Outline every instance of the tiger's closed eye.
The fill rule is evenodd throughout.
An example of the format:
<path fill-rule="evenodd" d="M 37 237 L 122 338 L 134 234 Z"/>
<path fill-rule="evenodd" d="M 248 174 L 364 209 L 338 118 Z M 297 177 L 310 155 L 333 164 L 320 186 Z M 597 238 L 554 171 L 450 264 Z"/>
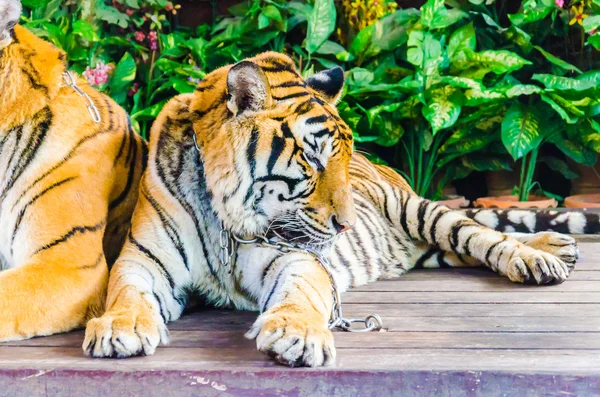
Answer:
<path fill-rule="evenodd" d="M 318 171 L 323 171 L 324 167 L 318 158 L 312 155 L 306 153 L 302 153 L 302 155 L 305 161 L 310 164 L 314 166 L 317 170 Z"/>

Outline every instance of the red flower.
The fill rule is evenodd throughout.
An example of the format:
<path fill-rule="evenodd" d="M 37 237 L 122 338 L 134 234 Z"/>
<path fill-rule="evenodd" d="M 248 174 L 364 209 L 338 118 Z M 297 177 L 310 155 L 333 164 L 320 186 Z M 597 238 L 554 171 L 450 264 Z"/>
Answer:
<path fill-rule="evenodd" d="M 139 84 L 136 82 L 130 89 L 128 92 L 128 96 L 133 97 L 139 90 Z"/>
<path fill-rule="evenodd" d="M 138 32 L 135 32 L 135 40 L 139 42 L 142 42 L 145 38 L 146 37 L 144 33 L 140 31 L 136 31 Z"/>

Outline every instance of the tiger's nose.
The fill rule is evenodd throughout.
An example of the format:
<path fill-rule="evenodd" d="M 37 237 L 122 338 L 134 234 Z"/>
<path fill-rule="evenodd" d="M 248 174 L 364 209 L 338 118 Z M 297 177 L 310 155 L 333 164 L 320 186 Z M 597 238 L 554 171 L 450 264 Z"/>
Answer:
<path fill-rule="evenodd" d="M 338 220 L 337 216 L 333 215 L 331 219 L 333 225 L 335 229 L 338 234 L 341 233 L 345 232 L 349 230 L 354 226 L 347 221 L 342 221 Z"/>

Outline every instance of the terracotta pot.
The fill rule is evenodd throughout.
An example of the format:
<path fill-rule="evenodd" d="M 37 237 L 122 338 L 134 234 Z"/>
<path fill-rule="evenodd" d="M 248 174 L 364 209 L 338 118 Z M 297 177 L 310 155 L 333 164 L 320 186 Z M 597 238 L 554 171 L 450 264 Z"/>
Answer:
<path fill-rule="evenodd" d="M 474 204 L 476 207 L 485 208 L 519 208 L 523 209 L 536 208 L 553 208 L 557 207 L 558 203 L 555 199 L 551 198 L 529 195 L 529 201 L 523 202 L 518 201 L 518 196 L 514 195 L 506 195 L 508 196 L 490 197 L 486 197 L 477 199 Z"/>
<path fill-rule="evenodd" d="M 600 208 L 600 194 L 584 194 L 580 195 L 575 195 L 567 197 L 564 202 L 565 207 L 572 208 Z"/>
<path fill-rule="evenodd" d="M 465 198 L 464 196 L 450 196 L 450 198 L 443 200 L 435 201 L 438 203 L 444 205 L 449 208 L 452 209 L 456 209 L 467 208 L 471 202 Z"/>
<path fill-rule="evenodd" d="M 519 184 L 519 176 L 516 172 L 512 171 L 489 171 L 485 173 L 486 183 L 489 197 L 497 197 L 507 195 L 511 195 L 514 187 Z"/>
<path fill-rule="evenodd" d="M 567 162 L 571 168 L 581 175 L 577 178 L 571 181 L 571 194 L 576 195 L 593 194 L 600 193 L 600 179 L 597 174 L 600 174 L 600 163 L 597 163 L 594 167 L 590 167 L 577 163 L 570 159 L 567 159 Z"/>

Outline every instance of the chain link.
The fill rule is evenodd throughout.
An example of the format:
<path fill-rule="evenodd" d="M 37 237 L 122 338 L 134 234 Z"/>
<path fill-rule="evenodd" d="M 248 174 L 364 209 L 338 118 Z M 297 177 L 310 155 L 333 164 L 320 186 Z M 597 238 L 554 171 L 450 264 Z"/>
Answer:
<path fill-rule="evenodd" d="M 83 91 L 76 83 L 75 79 L 69 71 L 65 71 L 62 76 L 64 81 L 66 85 L 74 90 L 78 94 L 86 100 L 86 105 L 91 117 L 94 122 L 99 123 L 101 120 L 100 114 L 92 99 L 90 98 L 88 94 Z"/>
<path fill-rule="evenodd" d="M 332 309 L 328 326 L 329 329 L 337 328 L 349 332 L 363 332 L 378 331 L 382 329 L 383 323 L 379 315 L 375 314 L 370 315 L 363 319 L 351 318 L 353 319 L 347 319 L 343 317 L 341 297 L 335 280 L 331 271 L 328 259 L 321 253 L 313 249 L 300 247 L 283 241 L 271 241 L 265 236 L 260 235 L 250 239 L 244 239 L 233 234 L 227 231 L 229 238 L 233 237 L 234 240 L 241 244 L 257 244 L 263 247 L 272 248 L 284 253 L 295 252 L 308 253 L 314 256 L 328 275 L 329 276 L 333 299 Z M 356 329 L 351 326 L 356 323 L 360 323 L 364 324 L 364 329 Z M 223 243 L 222 245 L 221 255 L 227 252 L 223 248 Z M 223 223 L 221 226 L 221 233 L 225 231 Z"/>
<path fill-rule="evenodd" d="M 222 266 L 226 267 L 230 265 L 232 257 L 234 253 L 235 245 L 235 241 L 231 238 L 231 234 L 229 230 L 225 229 L 223 223 L 221 223 L 221 227 L 219 239 L 220 246 L 221 250 L 220 251 L 220 261 Z"/>

